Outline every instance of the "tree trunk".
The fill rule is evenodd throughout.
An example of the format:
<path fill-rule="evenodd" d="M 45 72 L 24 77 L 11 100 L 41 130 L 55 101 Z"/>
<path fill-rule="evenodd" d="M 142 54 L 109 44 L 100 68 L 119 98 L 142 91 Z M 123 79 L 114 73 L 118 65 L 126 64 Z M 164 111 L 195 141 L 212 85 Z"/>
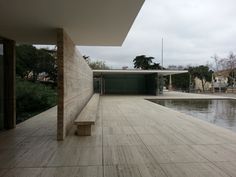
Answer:
<path fill-rule="evenodd" d="M 203 93 L 205 92 L 205 87 L 204 89 L 205 84 L 204 83 L 204 79 L 200 80 L 202 81 L 202 85 Z"/>

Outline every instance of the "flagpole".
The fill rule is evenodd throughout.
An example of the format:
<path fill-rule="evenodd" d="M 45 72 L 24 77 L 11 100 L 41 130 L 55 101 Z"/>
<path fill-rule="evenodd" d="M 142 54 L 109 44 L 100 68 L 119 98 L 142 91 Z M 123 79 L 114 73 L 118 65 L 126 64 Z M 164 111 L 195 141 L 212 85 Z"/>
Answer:
<path fill-rule="evenodd" d="M 163 37 L 162 39 L 162 43 L 161 56 L 162 68 L 160 69 L 163 69 Z"/>

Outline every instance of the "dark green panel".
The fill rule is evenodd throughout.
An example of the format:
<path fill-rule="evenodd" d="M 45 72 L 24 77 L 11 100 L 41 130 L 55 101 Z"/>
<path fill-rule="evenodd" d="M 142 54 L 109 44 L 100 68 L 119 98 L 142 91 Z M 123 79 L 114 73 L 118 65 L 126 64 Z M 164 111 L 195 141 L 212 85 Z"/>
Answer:
<path fill-rule="evenodd" d="M 100 93 L 101 92 L 100 83 L 101 85 L 100 80 L 102 79 L 98 78 L 94 78 L 93 81 L 94 92 L 96 93 Z"/>
<path fill-rule="evenodd" d="M 131 74 L 127 75 L 115 74 L 111 74 L 113 75 L 107 75 L 103 76 L 104 82 L 104 93 L 107 94 L 154 94 L 155 86 L 155 80 L 153 76 L 151 75 L 144 75 L 140 74 L 132 75 Z"/>
<path fill-rule="evenodd" d="M 151 75 L 146 75 L 146 86 L 147 94 L 155 95 L 156 94 L 157 82 L 157 74 L 149 74 Z"/>
<path fill-rule="evenodd" d="M 0 41 L 0 129 L 1 131 L 4 127 L 4 95 L 3 90 L 4 92 L 4 69 L 3 54 L 3 44 L 1 43 L 1 39 Z"/>

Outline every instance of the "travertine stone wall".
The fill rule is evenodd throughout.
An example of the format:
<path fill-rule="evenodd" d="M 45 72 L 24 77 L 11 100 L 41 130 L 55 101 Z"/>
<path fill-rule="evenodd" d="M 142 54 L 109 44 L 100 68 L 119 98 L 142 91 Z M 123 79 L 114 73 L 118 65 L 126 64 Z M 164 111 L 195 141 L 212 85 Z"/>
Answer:
<path fill-rule="evenodd" d="M 57 43 L 58 71 L 58 125 L 57 130 L 58 140 L 63 140 L 73 124 L 73 122 L 76 117 L 77 116 L 93 94 L 93 75 L 92 71 L 85 61 L 73 42 L 63 29 L 58 29 L 57 39 Z"/>

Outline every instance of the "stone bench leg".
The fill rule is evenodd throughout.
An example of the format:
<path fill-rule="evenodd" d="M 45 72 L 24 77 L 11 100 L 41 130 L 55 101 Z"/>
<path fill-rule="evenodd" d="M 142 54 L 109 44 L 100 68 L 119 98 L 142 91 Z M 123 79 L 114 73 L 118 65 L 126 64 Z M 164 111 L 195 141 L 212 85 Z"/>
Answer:
<path fill-rule="evenodd" d="M 77 125 L 77 129 L 76 134 L 79 136 L 91 136 L 91 126 L 93 125 Z"/>

